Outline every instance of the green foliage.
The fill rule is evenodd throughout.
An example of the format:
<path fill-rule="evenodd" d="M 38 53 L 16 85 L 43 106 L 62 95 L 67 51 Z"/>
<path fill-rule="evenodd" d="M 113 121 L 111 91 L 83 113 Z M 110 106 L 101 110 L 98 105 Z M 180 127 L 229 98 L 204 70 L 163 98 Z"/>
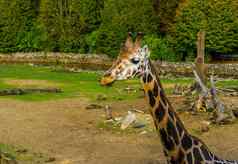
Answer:
<path fill-rule="evenodd" d="M 224 53 L 234 52 L 238 50 L 238 14 L 237 12 L 238 8 L 238 4 L 236 1 L 228 0 L 221 1 L 213 0 L 202 1 L 200 0 L 190 0 L 187 5 L 183 6 L 180 10 L 180 14 L 176 18 L 176 23 L 172 31 L 173 40 L 175 50 L 181 55 L 185 55 L 190 58 L 195 56 L 196 48 L 196 42 L 197 32 L 200 30 L 204 30 L 206 33 L 206 48 L 207 52 L 214 51 Z"/>
<path fill-rule="evenodd" d="M 86 25 L 86 32 L 89 33 L 95 30 L 97 30 L 101 23 L 101 11 L 103 8 L 104 4 L 104 0 L 80 0 L 80 10 L 79 10 L 81 15 L 84 19 L 84 21 Z"/>
<path fill-rule="evenodd" d="M 6 0 L 1 0 L 0 3 L 1 14 L 0 15 L 0 51 L 5 52 L 10 52 L 19 51 L 19 47 L 21 47 L 21 42 L 20 44 L 19 40 L 22 36 L 21 32 L 26 32 L 32 27 L 32 23 L 35 17 L 35 12 L 33 6 L 32 1 L 26 0 L 14 0 L 10 1 Z"/>
<path fill-rule="evenodd" d="M 16 34 L 16 30 L 12 28 L 14 28 L 14 22 L 12 18 L 11 20 L 11 15 L 10 10 L 14 9 L 13 8 L 13 5 L 7 0 L 5 0 L 0 1 L 0 6 L 1 10 L 0 15 L 0 35 L 0 50 L 3 52 L 7 52 L 11 50 L 15 45 L 16 40 L 15 36 Z"/>
<path fill-rule="evenodd" d="M 177 59 L 173 51 L 172 51 L 167 38 L 164 38 L 153 35 L 148 35 L 144 37 L 144 44 L 147 44 L 149 46 L 151 53 L 151 58 L 156 60 L 158 59 L 164 61 L 162 60 L 171 61 L 176 61 Z"/>
<path fill-rule="evenodd" d="M 155 12 L 159 15 L 160 19 L 160 31 L 163 33 L 168 32 L 168 29 L 173 25 L 176 13 L 176 11 L 179 5 L 179 3 L 181 3 L 186 0 L 153 0 L 154 8 Z"/>
<path fill-rule="evenodd" d="M 99 53 L 105 53 L 109 56 L 112 57 L 116 57 L 118 55 L 119 51 L 120 45 L 122 42 L 126 33 L 127 32 L 124 32 L 124 36 L 121 31 L 115 32 L 111 30 L 105 29 L 107 28 L 102 27 L 99 31 L 99 33 L 96 41 L 97 45 L 97 49 L 95 50 Z"/>
<path fill-rule="evenodd" d="M 86 35 L 85 37 L 86 47 L 87 47 L 86 51 L 89 53 L 96 53 L 96 45 L 97 41 L 96 43 L 98 35 L 98 31 L 93 31 L 93 32 Z"/>
<path fill-rule="evenodd" d="M 159 25 L 158 23 L 159 19 L 154 12 L 153 7 L 151 0 L 143 0 L 145 1 L 137 0 L 119 0 L 121 1 L 115 0 L 105 0 L 104 8 L 102 12 L 102 23 L 99 29 L 99 33 L 97 39 L 97 52 L 105 53 L 111 56 L 115 56 L 118 54 L 121 42 L 124 40 L 128 31 L 132 31 L 136 32 L 140 31 L 149 34 L 154 33 L 158 33 Z"/>
<path fill-rule="evenodd" d="M 24 0 L 0 0 L 0 52 L 23 52 L 46 51 L 92 53 L 105 53 L 112 57 L 117 56 L 121 44 L 125 39 L 128 31 L 146 33 L 145 42 L 149 46 L 152 51 L 152 58 L 172 61 L 187 60 L 193 60 L 196 53 L 196 42 L 197 38 L 196 34 L 200 30 L 206 31 L 206 45 L 207 55 L 211 52 L 230 53 L 237 53 L 238 49 L 238 3 L 233 0 L 226 0 L 222 1 L 214 0 L 206 0 L 208 1 L 196 0 L 183 1 L 175 0 L 162 1 L 156 0 L 64 0 L 38 0 L 34 1 Z"/>
<path fill-rule="evenodd" d="M 17 34 L 17 51 L 26 52 L 42 51 L 44 49 L 44 45 L 47 38 L 47 36 L 42 26 L 39 25 L 35 23 L 34 25 L 30 26 L 28 30 L 22 31 Z"/>
<path fill-rule="evenodd" d="M 81 17 L 79 12 L 78 12 L 80 8 L 80 1 L 74 0 L 71 1 L 66 3 L 66 1 L 43 0 L 41 1 L 40 16 L 40 20 L 44 26 L 46 30 L 47 34 L 47 50 L 51 51 L 74 52 L 79 52 L 79 51 L 81 47 L 80 43 L 82 43 L 83 39 L 81 38 L 82 34 L 81 34 L 85 27 L 84 19 Z"/>
<path fill-rule="evenodd" d="M 100 23 L 100 10 L 103 6 L 103 1 L 74 0 L 69 1 L 59 0 L 61 1 L 51 0 L 42 0 L 40 7 L 40 20 L 46 29 L 47 35 L 46 47 L 48 51 L 73 52 L 77 52 L 86 53 L 92 49 L 95 49 L 95 45 L 88 45 L 89 41 L 91 44 L 90 36 L 96 34 L 92 31 L 99 27 Z"/>
<path fill-rule="evenodd" d="M 58 19 L 56 19 L 57 17 L 57 10 L 55 5 L 56 1 L 54 0 L 48 1 L 50 0 L 41 0 L 40 8 L 40 12 L 39 19 L 45 28 L 47 35 L 47 49 L 53 51 L 59 50 L 59 45 L 58 41 L 60 40 L 60 37 L 59 32 L 61 35 L 59 28 L 60 25 Z"/>

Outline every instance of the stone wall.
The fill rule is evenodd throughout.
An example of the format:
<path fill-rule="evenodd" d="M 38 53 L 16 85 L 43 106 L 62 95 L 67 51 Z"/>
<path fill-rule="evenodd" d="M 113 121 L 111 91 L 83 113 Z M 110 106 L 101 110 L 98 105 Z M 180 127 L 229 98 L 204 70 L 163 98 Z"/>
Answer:
<path fill-rule="evenodd" d="M 63 53 L 44 53 L 38 52 L 40 53 L 24 53 L 4 54 L 0 54 L 0 63 L 3 64 L 26 64 L 47 65 L 61 65 L 67 67 L 74 67 L 83 69 L 98 70 L 103 70 L 109 68 L 112 62 L 112 60 L 106 56 L 104 55 L 98 55 L 90 54 L 90 55 Z"/>
<path fill-rule="evenodd" d="M 176 76 L 194 76 L 192 70 L 192 63 L 177 63 L 161 62 L 155 61 L 157 62 L 154 62 L 155 67 L 158 68 L 158 69 L 162 75 L 166 75 L 170 74 Z M 224 78 L 234 78 L 238 79 L 238 63 L 235 63 L 231 64 L 208 64 L 208 71 L 209 75 L 213 74 L 216 76 Z"/>
<path fill-rule="evenodd" d="M 0 54 L 0 64 L 28 64 L 51 65 L 61 65 L 65 67 L 71 67 L 83 69 L 96 70 L 105 70 L 110 67 L 112 63 L 111 59 L 104 55 L 84 55 L 80 54 L 48 53 L 17 53 L 13 54 Z M 193 76 L 192 69 L 192 63 L 176 63 L 162 62 L 156 61 L 154 62 L 156 69 L 157 67 L 162 75 L 185 76 Z M 210 74 L 214 72 L 214 74 L 220 77 L 229 78 L 234 78 L 238 79 L 238 64 L 232 63 L 234 64 L 208 64 Z"/>

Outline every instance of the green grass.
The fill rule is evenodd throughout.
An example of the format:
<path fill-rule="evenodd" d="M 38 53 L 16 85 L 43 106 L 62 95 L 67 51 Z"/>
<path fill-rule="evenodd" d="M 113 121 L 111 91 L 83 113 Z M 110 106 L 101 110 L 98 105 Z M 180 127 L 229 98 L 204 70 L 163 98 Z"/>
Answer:
<path fill-rule="evenodd" d="M 8 85 L 4 83 L 4 79 L 21 79 L 42 80 L 46 80 L 51 82 L 60 83 L 60 87 L 63 91 L 63 93 L 54 94 L 48 93 L 50 94 L 29 94 L 17 96 L 6 96 L 7 98 L 11 98 L 23 100 L 38 101 L 49 100 L 53 99 L 66 98 L 78 97 L 83 96 L 95 100 L 99 94 L 110 95 L 108 100 L 129 99 L 136 97 L 136 93 L 128 94 L 124 89 L 129 85 L 138 88 L 140 84 L 138 80 L 132 80 L 124 82 L 119 82 L 114 84 L 113 87 L 104 87 L 99 84 L 99 80 L 101 76 L 99 73 L 92 72 L 88 72 L 72 73 L 60 71 L 55 71 L 50 68 L 46 67 L 34 67 L 26 65 L 0 65 L 0 89 L 15 88 L 18 86 L 16 85 Z"/>
<path fill-rule="evenodd" d="M 19 162 L 20 163 L 28 164 L 37 163 L 45 163 L 46 160 L 47 162 L 50 158 L 40 153 L 36 153 L 30 152 L 30 151 L 26 149 L 21 147 L 17 147 L 5 144 L 1 144 L 0 142 L 0 153 L 4 153 L 4 158 L 8 160 L 15 160 Z"/>
<path fill-rule="evenodd" d="M 139 79 L 135 79 L 124 81 L 119 81 L 114 83 L 112 87 L 104 87 L 99 84 L 99 80 L 101 76 L 101 73 L 91 72 L 87 72 L 73 73 L 61 71 L 54 70 L 48 67 L 35 67 L 27 65 L 0 65 L 0 89 L 15 88 L 19 86 L 15 85 L 11 85 L 4 83 L 4 79 L 21 79 L 42 80 L 46 80 L 52 83 L 60 84 L 60 87 L 63 91 L 63 93 L 52 94 L 52 93 L 33 94 L 29 94 L 17 96 L 7 96 L 5 97 L 10 98 L 28 101 L 41 101 L 57 99 L 77 97 L 86 97 L 92 100 L 96 100 L 97 96 L 101 94 L 107 96 L 109 101 L 115 100 L 134 99 L 138 97 L 138 95 L 143 93 L 139 91 L 140 85 Z M 174 78 L 172 79 L 162 79 L 162 84 L 181 84 L 185 85 L 193 82 L 193 78 Z M 223 81 L 218 81 L 217 86 L 223 87 L 238 86 L 238 80 L 227 80 Z M 132 92 L 128 93 L 124 89 L 128 86 L 137 89 L 138 92 Z M 168 89 L 167 92 L 170 93 L 172 89 Z"/>
<path fill-rule="evenodd" d="M 231 79 L 227 80 L 218 81 L 216 84 L 216 86 L 221 87 L 232 88 L 235 87 L 233 88 L 238 88 L 238 79 L 229 80 Z"/>
<path fill-rule="evenodd" d="M 15 160 L 17 155 L 17 154 L 13 147 L 5 144 L 1 144 L 0 142 L 0 153 L 2 153 L 6 154 L 8 159 L 10 159 Z"/>
<path fill-rule="evenodd" d="M 169 79 L 165 78 L 167 79 L 161 79 L 162 85 L 163 83 L 170 84 L 179 84 L 184 85 L 189 84 L 194 80 L 191 78 L 177 78 Z"/>

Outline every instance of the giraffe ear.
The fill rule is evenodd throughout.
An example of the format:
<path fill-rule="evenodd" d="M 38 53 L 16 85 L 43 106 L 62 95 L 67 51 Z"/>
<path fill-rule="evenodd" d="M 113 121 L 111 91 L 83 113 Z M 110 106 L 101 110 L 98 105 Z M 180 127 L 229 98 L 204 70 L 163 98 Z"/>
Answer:
<path fill-rule="evenodd" d="M 125 43 L 124 48 L 128 50 L 129 49 L 133 48 L 133 46 L 132 33 L 130 32 L 128 32 L 128 35 Z"/>
<path fill-rule="evenodd" d="M 135 48 L 140 48 L 141 46 L 142 39 L 143 37 L 143 33 L 142 32 L 138 32 L 137 37 L 135 43 Z"/>
<path fill-rule="evenodd" d="M 142 49 L 141 47 L 141 51 L 143 55 L 147 58 L 151 57 L 150 56 L 150 52 L 149 49 L 147 45 L 145 45 L 145 47 L 144 45 Z"/>

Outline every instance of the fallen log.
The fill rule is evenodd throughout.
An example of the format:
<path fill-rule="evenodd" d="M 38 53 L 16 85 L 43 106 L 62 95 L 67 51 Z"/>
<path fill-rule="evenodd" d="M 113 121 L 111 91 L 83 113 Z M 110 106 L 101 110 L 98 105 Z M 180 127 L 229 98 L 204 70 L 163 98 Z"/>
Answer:
<path fill-rule="evenodd" d="M 14 88 L 10 89 L 6 89 L 0 90 L 0 96 L 4 96 L 17 95 L 21 95 L 33 93 L 61 93 L 62 91 L 61 89 L 57 88 Z"/>

